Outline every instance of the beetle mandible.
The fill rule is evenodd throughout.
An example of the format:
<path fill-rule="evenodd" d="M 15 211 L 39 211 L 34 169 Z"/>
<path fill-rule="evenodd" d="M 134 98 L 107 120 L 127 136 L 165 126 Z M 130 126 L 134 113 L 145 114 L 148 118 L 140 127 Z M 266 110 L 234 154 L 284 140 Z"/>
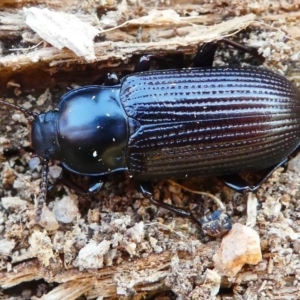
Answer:
<path fill-rule="evenodd" d="M 116 172 L 127 172 L 135 179 L 141 182 L 142 192 L 153 202 L 184 216 L 191 216 L 190 213 L 179 208 L 155 201 L 152 196 L 152 192 L 145 182 L 156 180 L 177 179 L 194 176 L 220 176 L 227 185 L 238 191 L 255 191 L 270 175 L 274 170 L 287 161 L 287 157 L 300 145 L 300 94 L 296 87 L 285 78 L 269 70 L 255 67 L 212 67 L 213 59 L 217 43 L 209 43 L 200 48 L 192 68 L 153 71 L 149 71 L 151 59 L 143 58 L 135 69 L 136 73 L 125 77 L 115 84 L 110 79 L 107 86 L 85 86 L 66 93 L 59 102 L 58 109 L 37 115 L 1 100 L 3 105 L 10 105 L 26 114 L 34 117 L 31 132 L 32 145 L 36 154 L 43 158 L 44 167 L 41 193 L 37 220 L 46 197 L 47 183 L 47 162 L 53 159 L 60 160 L 64 168 L 74 173 L 95 177 L 103 181 L 107 175 Z M 254 171 L 265 170 L 265 175 L 257 185 L 251 186 L 237 175 L 240 171 Z M 253 51 L 229 41 L 222 41 L 249 52 Z"/>

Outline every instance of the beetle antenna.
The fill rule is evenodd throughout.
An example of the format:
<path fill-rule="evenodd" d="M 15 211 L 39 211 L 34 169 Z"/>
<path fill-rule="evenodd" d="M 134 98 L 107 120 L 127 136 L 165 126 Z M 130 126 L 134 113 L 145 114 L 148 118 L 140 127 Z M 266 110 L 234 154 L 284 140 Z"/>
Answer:
<path fill-rule="evenodd" d="M 0 103 L 6 106 L 13 108 L 18 111 L 22 112 L 25 116 L 30 117 L 36 118 L 38 115 L 38 114 L 28 110 L 22 107 L 11 103 L 7 101 L 3 98 L 4 99 L 0 100 Z"/>
<path fill-rule="evenodd" d="M 42 166 L 42 173 L 41 190 L 39 198 L 37 205 L 37 209 L 35 219 L 35 220 L 37 224 L 40 220 L 40 219 L 42 212 L 43 207 L 46 200 L 47 190 L 48 181 L 47 178 L 49 168 L 48 167 L 49 160 L 44 158 L 43 157 Z"/>

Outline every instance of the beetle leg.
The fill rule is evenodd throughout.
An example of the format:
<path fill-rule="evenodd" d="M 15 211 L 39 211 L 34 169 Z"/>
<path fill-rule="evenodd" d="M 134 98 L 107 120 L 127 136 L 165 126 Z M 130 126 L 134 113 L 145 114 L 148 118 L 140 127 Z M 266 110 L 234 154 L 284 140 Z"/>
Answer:
<path fill-rule="evenodd" d="M 193 217 L 193 215 L 189 212 L 179 207 L 162 202 L 158 201 L 153 198 L 153 195 L 151 185 L 147 182 L 140 182 L 140 189 L 145 198 L 149 199 L 153 204 L 159 207 L 161 207 L 179 215 L 182 217 Z"/>
<path fill-rule="evenodd" d="M 221 236 L 228 232 L 232 227 L 232 222 L 229 216 L 220 210 L 217 210 L 212 213 L 208 215 L 201 218 L 199 222 L 201 224 L 203 233 L 214 237 Z"/>
<path fill-rule="evenodd" d="M 212 67 L 216 50 L 217 48 L 217 43 L 205 43 L 199 47 L 198 51 L 194 59 L 194 63 L 193 66 L 196 67 Z"/>
<path fill-rule="evenodd" d="M 154 61 L 160 61 L 180 67 L 182 67 L 182 65 L 175 60 L 166 58 L 162 56 L 156 55 L 152 55 L 148 54 L 141 57 L 140 57 L 139 61 L 135 67 L 134 72 L 142 72 L 149 71 L 151 66 L 151 63 Z"/>
<path fill-rule="evenodd" d="M 63 169 L 60 178 L 54 183 L 56 184 L 60 183 L 75 191 L 76 193 L 84 195 L 99 192 L 104 186 L 107 180 L 108 176 L 104 175 L 105 176 L 89 176 L 88 179 L 88 185 L 89 185 L 88 189 L 85 189 L 72 180 L 72 179 L 69 172 Z"/>
<path fill-rule="evenodd" d="M 94 177 L 90 177 L 90 181 L 89 183 L 90 185 L 88 191 L 90 193 L 96 193 L 100 192 L 103 187 L 104 187 L 106 182 L 108 178 L 108 176 L 98 176 Z"/>
<path fill-rule="evenodd" d="M 262 177 L 258 182 L 253 185 L 251 185 L 237 174 L 218 176 L 219 179 L 222 180 L 225 185 L 239 193 L 248 192 L 256 192 L 267 179 L 271 176 L 274 171 L 286 163 L 289 160 L 286 158 L 278 164 L 269 168 L 265 169 Z"/>
<path fill-rule="evenodd" d="M 247 192 L 252 192 L 259 188 L 261 186 L 253 186 L 237 174 L 229 174 L 231 175 L 226 175 L 218 176 L 218 177 L 226 186 L 235 191 L 240 193 Z"/>
<path fill-rule="evenodd" d="M 104 85 L 107 86 L 112 86 L 116 85 L 120 83 L 120 81 L 116 73 L 107 73 L 106 76 L 106 80 L 105 78 Z"/>
<path fill-rule="evenodd" d="M 249 47 L 246 46 L 232 41 L 227 39 L 222 39 L 218 41 L 210 43 L 205 43 L 199 47 L 198 51 L 194 60 L 194 62 L 193 66 L 196 67 L 212 67 L 214 59 L 215 53 L 219 44 L 222 43 L 226 44 L 230 46 L 243 52 L 249 53 L 250 54 L 259 59 L 261 63 L 263 63 L 265 59 L 262 55 L 257 52 L 257 49 Z"/>
<path fill-rule="evenodd" d="M 258 52 L 256 48 L 252 48 L 241 44 L 228 39 L 224 39 L 226 38 L 219 40 L 218 43 L 224 43 L 233 47 L 243 52 L 249 53 L 250 54 L 259 59 L 261 62 L 262 64 L 265 60 L 265 58 L 260 54 Z"/>
<path fill-rule="evenodd" d="M 211 236 L 220 236 L 226 233 L 231 229 L 232 225 L 231 220 L 225 213 L 220 210 L 218 210 L 209 215 L 198 220 L 194 214 L 179 207 L 162 202 L 158 201 L 153 198 L 152 187 L 148 182 L 140 182 L 140 187 L 141 191 L 146 198 L 152 203 L 156 206 L 161 207 L 170 211 L 182 217 L 187 217 L 191 219 L 199 228 L 201 228 L 202 232 Z"/>
<path fill-rule="evenodd" d="M 141 57 L 140 57 L 139 61 L 135 67 L 134 72 L 138 72 L 149 71 L 151 64 L 152 59 L 152 55 L 145 55 Z"/>
<path fill-rule="evenodd" d="M 64 169 L 63 168 L 60 176 L 54 183 L 54 185 L 61 184 L 73 190 L 77 193 L 83 195 L 81 194 L 86 194 L 86 191 L 80 186 L 71 179 L 70 172 L 69 172 Z"/>

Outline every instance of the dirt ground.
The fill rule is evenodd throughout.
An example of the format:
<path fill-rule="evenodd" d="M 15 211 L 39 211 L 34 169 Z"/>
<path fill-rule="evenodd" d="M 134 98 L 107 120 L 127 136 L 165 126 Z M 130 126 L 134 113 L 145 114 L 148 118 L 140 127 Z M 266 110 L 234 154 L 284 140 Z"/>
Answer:
<path fill-rule="evenodd" d="M 77 193 L 61 184 L 54 184 L 61 169 L 58 161 L 51 162 L 48 179 L 51 187 L 40 224 L 35 222 L 36 204 L 40 193 L 41 173 L 41 162 L 33 153 L 30 145 L 28 119 L 20 112 L 1 106 L 0 123 L 0 160 L 1 164 L 0 201 L 0 299 L 267 299 L 300 299 L 299 285 L 300 219 L 299 164 L 297 154 L 288 167 L 278 169 L 256 194 L 239 194 L 226 187 L 216 178 L 191 178 L 180 182 L 183 186 L 213 194 L 223 202 L 227 216 L 231 217 L 235 229 L 229 235 L 232 240 L 228 250 L 230 254 L 248 244 L 250 251 L 234 256 L 223 269 L 217 255 L 225 246 L 226 237 L 209 237 L 188 218 L 182 218 L 164 209 L 154 206 L 141 193 L 137 182 L 125 174 L 113 175 L 100 193 L 88 196 Z M 299 36 L 300 16 L 299 1 L 217 1 L 204 0 L 187 2 L 182 0 L 152 1 L 121 1 L 37 0 L 27 1 L 5 0 L 0 3 L 0 95 L 9 101 L 38 113 L 56 108 L 60 97 L 70 89 L 84 85 L 102 83 L 107 72 L 115 72 L 121 77 L 131 73 L 139 58 L 144 54 L 155 54 L 179 61 L 184 66 L 188 67 L 200 44 L 226 37 L 257 49 L 266 58 L 262 66 L 285 76 L 296 85 L 300 86 L 299 61 L 300 47 Z M 192 193 L 167 181 L 154 183 L 155 199 L 194 211 L 199 218 L 215 211 L 218 207 L 211 197 Z M 246 55 L 223 45 L 217 52 L 215 66 L 228 65 L 259 65 L 251 55 Z M 73 180 L 84 187 L 87 179 L 73 175 Z M 153 68 L 166 68 L 159 61 Z M 256 174 L 243 174 L 252 179 Z"/>

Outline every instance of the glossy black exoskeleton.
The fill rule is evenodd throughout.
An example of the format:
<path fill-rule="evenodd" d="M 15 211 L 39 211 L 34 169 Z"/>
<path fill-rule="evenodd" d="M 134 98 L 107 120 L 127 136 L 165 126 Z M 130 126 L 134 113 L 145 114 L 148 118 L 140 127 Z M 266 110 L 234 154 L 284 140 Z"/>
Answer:
<path fill-rule="evenodd" d="M 134 179 L 142 182 L 166 179 L 177 179 L 194 176 L 222 176 L 227 185 L 239 191 L 255 191 L 260 185 L 275 169 L 286 161 L 288 156 L 300 145 L 300 95 L 298 90 L 284 77 L 265 69 L 253 67 L 212 67 L 216 44 L 209 44 L 199 50 L 194 68 L 157 71 L 149 71 L 149 60 L 143 59 L 136 69 L 137 73 L 125 77 L 117 84 L 105 86 L 86 86 L 70 91 L 62 97 L 58 105 L 58 109 L 34 116 L 31 133 L 32 143 L 35 152 L 44 159 L 44 178 L 46 174 L 47 161 L 51 159 L 60 160 L 65 169 L 75 173 L 100 178 L 115 172 L 128 172 Z M 240 171 L 266 170 L 266 176 L 255 186 L 251 186 L 235 175 Z M 163 204 L 164 207 L 185 216 L 191 216 L 188 212 Z M 151 191 L 146 184 L 141 184 L 142 192 L 153 201 Z M 44 201 L 46 184 L 44 180 L 42 202 Z"/>

